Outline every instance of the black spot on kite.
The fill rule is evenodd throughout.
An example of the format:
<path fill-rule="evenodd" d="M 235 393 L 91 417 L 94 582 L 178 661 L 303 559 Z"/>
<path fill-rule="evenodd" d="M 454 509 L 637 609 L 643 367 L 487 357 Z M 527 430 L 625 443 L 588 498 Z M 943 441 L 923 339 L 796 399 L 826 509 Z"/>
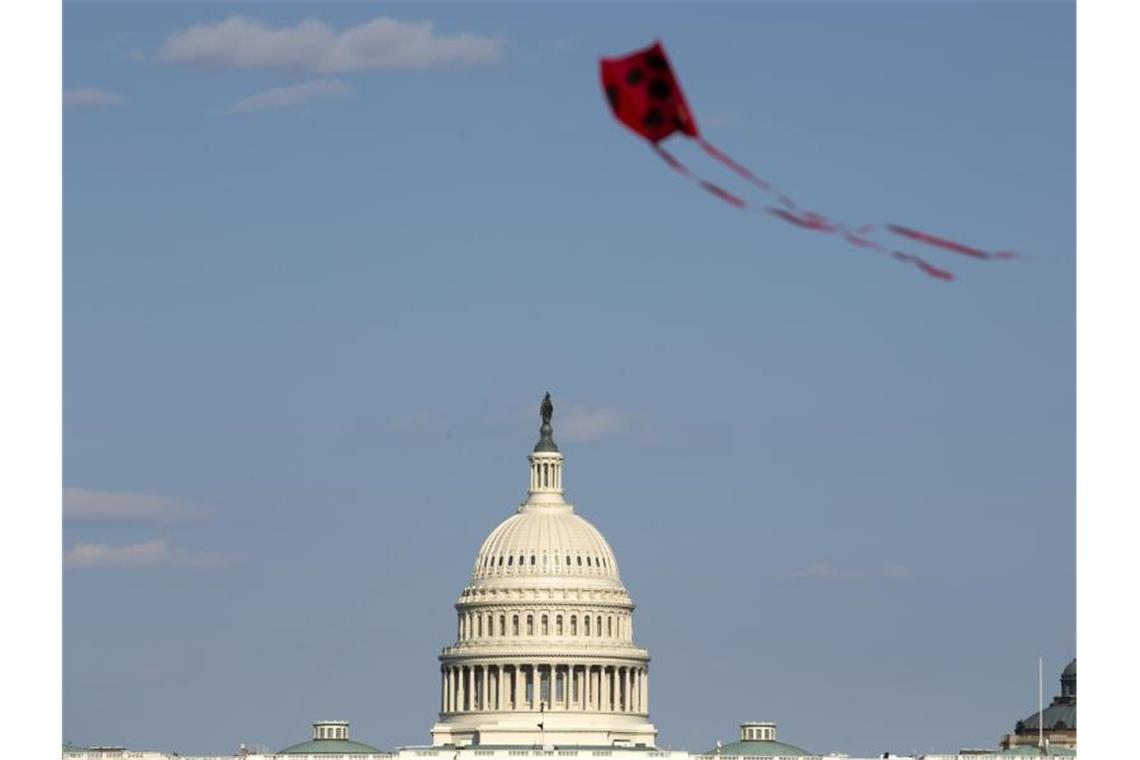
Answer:
<path fill-rule="evenodd" d="M 664 57 L 657 53 L 650 53 L 645 56 L 645 63 L 652 69 L 660 71 L 668 69 L 668 64 Z"/>
<path fill-rule="evenodd" d="M 668 81 L 664 79 L 653 79 L 649 84 L 648 89 L 649 95 L 653 98 L 659 100 L 665 100 L 669 98 L 672 93 L 672 88 Z"/>
<path fill-rule="evenodd" d="M 636 67 L 629 70 L 626 76 L 627 85 L 635 86 L 641 83 L 644 78 L 644 72 L 639 68 Z"/>
<path fill-rule="evenodd" d="M 619 107 L 619 92 L 617 86 L 606 86 L 606 95 L 612 108 L 615 110 Z"/>
<path fill-rule="evenodd" d="M 648 110 L 644 118 L 644 122 L 645 126 L 652 128 L 660 126 L 663 122 L 663 117 L 660 109 L 655 107 Z"/>

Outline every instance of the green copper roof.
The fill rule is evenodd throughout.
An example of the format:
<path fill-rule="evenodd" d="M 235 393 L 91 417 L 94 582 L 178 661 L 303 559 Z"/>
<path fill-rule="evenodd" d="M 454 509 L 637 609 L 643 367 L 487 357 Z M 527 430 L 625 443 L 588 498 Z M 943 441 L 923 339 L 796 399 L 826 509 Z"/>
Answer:
<path fill-rule="evenodd" d="M 291 755 L 328 754 L 384 754 L 380 750 L 365 744 L 351 740 L 331 739 L 319 739 L 296 744 L 281 750 L 277 754 Z"/>
<path fill-rule="evenodd" d="M 540 438 L 533 450 L 535 452 L 559 452 L 559 448 L 553 438 L 553 429 L 549 422 L 544 422 L 540 428 Z"/>
<path fill-rule="evenodd" d="M 745 740 L 723 745 L 704 754 L 728 756 L 778 757 L 812 757 L 811 753 L 801 748 L 778 741 L 754 740 Z"/>

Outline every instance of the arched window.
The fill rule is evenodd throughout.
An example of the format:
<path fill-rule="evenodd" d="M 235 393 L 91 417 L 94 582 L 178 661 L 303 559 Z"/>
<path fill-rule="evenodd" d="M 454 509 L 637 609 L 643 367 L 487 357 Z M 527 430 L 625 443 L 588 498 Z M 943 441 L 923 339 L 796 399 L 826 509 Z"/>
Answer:
<path fill-rule="evenodd" d="M 577 564 L 580 568 L 582 565 L 582 559 L 581 555 L 577 555 Z"/>
<path fill-rule="evenodd" d="M 541 631 L 543 636 L 549 636 L 549 630 L 548 617 L 545 613 L 541 617 Z"/>
<path fill-rule="evenodd" d="M 504 615 L 500 615 L 499 620 L 499 636 L 506 636 L 506 623 Z"/>
<path fill-rule="evenodd" d="M 563 635 L 563 615 L 556 615 L 556 635 L 561 636 Z"/>
<path fill-rule="evenodd" d="M 483 634 L 483 621 L 482 616 L 478 616 L 477 621 L 477 636 L 482 638 Z"/>
<path fill-rule="evenodd" d="M 577 615 L 570 615 L 570 636 L 578 636 L 577 623 Z"/>
<path fill-rule="evenodd" d="M 585 636 L 590 636 L 591 620 L 590 616 L 584 616 L 584 632 Z"/>
<path fill-rule="evenodd" d="M 591 562 L 591 558 L 592 557 L 588 556 L 586 558 L 586 564 L 588 567 L 592 566 Z"/>
<path fill-rule="evenodd" d="M 602 618 L 599 614 L 596 621 L 597 624 L 596 629 L 596 635 L 601 637 L 602 633 Z"/>
<path fill-rule="evenodd" d="M 513 566 L 513 554 L 512 556 L 508 557 L 508 566 Z"/>
<path fill-rule="evenodd" d="M 607 618 L 607 636 L 612 637 L 613 635 L 613 626 L 614 620 L 612 615 Z"/>
<path fill-rule="evenodd" d="M 526 633 L 529 637 L 534 635 L 534 620 L 533 615 L 528 614 L 526 620 L 527 629 Z"/>
<path fill-rule="evenodd" d="M 503 565 L 503 557 L 501 554 L 498 559 L 498 565 L 501 566 Z"/>
<path fill-rule="evenodd" d="M 514 636 L 519 636 L 519 616 L 517 615 L 513 615 L 512 624 L 512 632 Z"/>
<path fill-rule="evenodd" d="M 525 564 L 525 557 L 524 555 L 520 555 L 519 560 L 519 565 L 521 566 Z"/>
<path fill-rule="evenodd" d="M 536 564 L 536 555 L 531 554 L 533 555 L 530 555 L 530 565 L 533 566 Z"/>
<path fill-rule="evenodd" d="M 571 566 L 571 556 L 567 554 L 566 559 L 566 566 Z"/>

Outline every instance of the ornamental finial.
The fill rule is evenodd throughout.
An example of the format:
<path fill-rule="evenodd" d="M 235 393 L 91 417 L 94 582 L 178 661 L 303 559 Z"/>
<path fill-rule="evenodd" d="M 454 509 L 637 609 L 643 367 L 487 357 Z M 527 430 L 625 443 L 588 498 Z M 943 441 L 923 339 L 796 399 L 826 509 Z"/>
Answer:
<path fill-rule="evenodd" d="M 534 449 L 535 452 L 558 452 L 559 450 L 553 438 L 553 429 L 551 424 L 551 420 L 553 413 L 553 404 L 550 393 L 547 391 L 540 405 L 540 414 L 542 421 L 540 429 L 540 438 Z"/>
<path fill-rule="evenodd" d="M 553 405 L 550 393 L 547 391 L 540 405 L 540 415 L 544 425 L 549 425 L 553 414 Z"/>

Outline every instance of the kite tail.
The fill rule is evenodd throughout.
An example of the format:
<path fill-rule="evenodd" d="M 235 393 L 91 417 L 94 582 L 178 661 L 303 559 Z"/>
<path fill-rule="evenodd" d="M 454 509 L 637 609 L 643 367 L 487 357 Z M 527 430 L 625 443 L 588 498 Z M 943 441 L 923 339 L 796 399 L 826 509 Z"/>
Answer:
<path fill-rule="evenodd" d="M 903 252 L 890 250 L 876 241 L 864 236 L 874 228 L 860 228 L 863 234 L 857 234 L 815 212 L 802 211 L 797 214 L 785 208 L 770 206 L 759 207 L 749 203 L 742 198 L 695 174 L 674 156 L 656 143 L 651 143 L 652 149 L 669 167 L 713 196 L 736 208 L 771 215 L 803 229 L 829 234 L 840 233 L 848 243 L 856 247 L 870 249 L 889 256 L 898 261 L 913 264 L 929 276 L 949 282 L 955 278 L 952 273 L 934 266 L 919 257 Z M 702 145 L 709 152 L 717 150 L 702 140 Z M 747 172 L 748 170 L 732 161 L 732 164 Z M 765 192 L 771 192 L 770 184 Z M 779 194 L 782 203 L 785 197 Z M 723 157 L 730 162 L 728 156 Z"/>
<path fill-rule="evenodd" d="M 989 252 L 960 243 L 949 239 L 938 237 L 922 231 L 894 224 L 886 224 L 886 229 L 898 235 L 906 237 L 928 245 L 975 258 L 989 260 L 1006 260 L 1015 258 L 1016 254 L 1011 251 L 1005 251 Z"/>
<path fill-rule="evenodd" d="M 1016 254 L 1011 251 L 988 252 L 977 248 L 911 228 L 888 223 L 884 228 L 891 232 L 934 247 L 983 260 L 1006 260 L 1016 258 Z M 706 153 L 738 175 L 749 181 L 763 192 L 774 195 L 782 206 L 791 211 L 796 211 L 799 207 L 795 201 L 775 187 L 772 183 L 757 176 L 746 167 L 703 138 L 698 136 L 697 142 Z M 813 212 L 804 212 L 803 216 L 797 217 L 792 214 L 777 214 L 773 212 L 776 216 L 806 229 L 828 232 L 835 231 L 843 233 L 853 232 L 859 235 L 866 235 L 875 231 L 877 225 L 862 225 L 854 230 Z"/>

